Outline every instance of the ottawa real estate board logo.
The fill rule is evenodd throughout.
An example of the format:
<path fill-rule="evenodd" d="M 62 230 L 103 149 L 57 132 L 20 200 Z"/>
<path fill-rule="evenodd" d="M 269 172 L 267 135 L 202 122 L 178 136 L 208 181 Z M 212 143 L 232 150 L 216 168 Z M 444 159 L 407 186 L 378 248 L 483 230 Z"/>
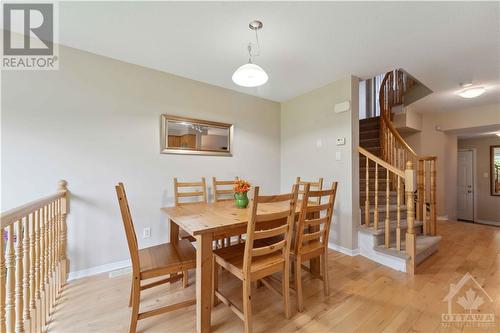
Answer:
<path fill-rule="evenodd" d="M 470 273 L 466 273 L 456 284 L 451 284 L 449 291 L 443 301 L 447 303 L 448 311 L 441 314 L 441 325 L 444 327 L 473 327 L 483 329 L 495 328 L 495 324 L 494 301 L 490 296 Z"/>
<path fill-rule="evenodd" d="M 57 3 L 26 3 L 20 2 L 4 3 L 3 1 L 2 6 L 3 30 L 3 48 L 1 66 L 2 70 L 54 70 L 58 69 L 58 50 L 57 7 Z"/>

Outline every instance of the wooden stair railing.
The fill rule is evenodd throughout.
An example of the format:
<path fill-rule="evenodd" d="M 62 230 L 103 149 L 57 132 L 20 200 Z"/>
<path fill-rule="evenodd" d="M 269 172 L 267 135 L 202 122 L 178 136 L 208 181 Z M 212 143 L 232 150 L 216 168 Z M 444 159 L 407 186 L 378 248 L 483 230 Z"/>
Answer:
<path fill-rule="evenodd" d="M 391 245 L 390 192 L 396 192 L 396 249 L 401 252 L 401 214 L 402 203 L 406 204 L 406 220 L 407 226 L 405 251 L 408 257 L 407 264 L 407 272 L 413 274 L 415 270 L 416 233 L 414 225 L 415 218 L 423 223 L 423 234 L 435 236 L 437 232 L 436 221 L 436 166 L 437 158 L 433 156 L 418 156 L 392 124 L 392 108 L 397 105 L 404 104 L 404 94 L 416 83 L 403 71 L 399 69 L 386 73 L 381 84 L 379 95 L 380 111 L 380 133 L 381 157 L 377 157 L 359 146 L 358 152 L 366 158 L 366 176 L 364 219 L 366 226 L 378 230 L 380 217 L 379 206 L 379 167 L 386 171 L 385 189 L 386 201 L 384 227 L 385 238 L 384 243 L 386 248 Z M 370 193 L 370 163 L 374 164 L 373 196 Z M 415 171 L 417 175 L 417 183 L 414 189 Z M 373 207 L 370 203 L 373 197 Z M 373 220 L 373 225 L 369 222 Z"/>
<path fill-rule="evenodd" d="M 0 332 L 5 333 L 41 332 L 45 330 L 60 294 L 65 284 L 68 271 L 68 261 L 66 255 L 66 220 L 69 204 L 69 194 L 66 181 L 62 180 L 58 184 L 58 192 L 3 213 L 0 216 L 1 229 L 2 233 L 0 239 Z"/>
<path fill-rule="evenodd" d="M 365 185 L 364 221 L 367 228 L 371 228 L 375 230 L 379 229 L 379 222 L 381 213 L 379 203 L 379 168 L 386 170 L 385 191 L 385 208 L 384 231 L 384 247 L 388 249 L 391 245 L 391 235 L 393 230 L 391 227 L 390 190 L 391 174 L 396 180 L 396 214 L 395 237 L 396 251 L 402 251 L 402 227 L 401 223 L 403 218 L 402 209 L 404 203 L 406 206 L 406 233 L 404 237 L 405 243 L 405 249 L 403 249 L 409 258 L 406 265 L 406 271 L 411 274 L 414 274 L 416 265 L 416 233 L 414 225 L 415 218 L 414 191 L 414 175 L 413 162 L 407 161 L 404 172 L 400 170 L 361 147 L 358 147 L 358 152 L 365 157 L 366 168 Z M 373 196 L 370 195 L 370 163 L 375 166 Z M 371 197 L 374 198 L 373 212 L 371 212 Z M 371 222 L 373 216 L 373 225 Z"/>
<path fill-rule="evenodd" d="M 424 234 L 435 236 L 437 232 L 436 225 L 436 170 L 437 156 L 418 156 L 415 152 L 403 138 L 392 123 L 392 107 L 403 103 L 404 99 L 404 94 L 411 85 L 412 80 L 408 81 L 405 73 L 399 69 L 386 73 L 382 82 L 379 94 L 379 98 L 381 114 L 380 121 L 380 137 L 382 156 L 383 160 L 402 171 L 404 170 L 407 162 L 411 161 L 417 172 L 417 197 L 416 218 L 424 223 Z M 391 174 L 391 188 L 394 189 L 396 185 L 396 178 Z"/>

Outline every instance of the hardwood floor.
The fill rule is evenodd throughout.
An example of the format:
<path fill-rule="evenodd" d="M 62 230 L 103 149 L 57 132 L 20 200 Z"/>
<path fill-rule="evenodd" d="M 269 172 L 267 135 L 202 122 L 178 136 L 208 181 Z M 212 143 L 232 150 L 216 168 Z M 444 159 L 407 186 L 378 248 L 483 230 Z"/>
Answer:
<path fill-rule="evenodd" d="M 294 310 L 292 319 L 286 320 L 283 313 L 281 299 L 264 287 L 255 290 L 253 300 L 254 308 L 254 332 L 444 332 L 500 332 L 500 231 L 497 227 L 459 222 L 439 221 L 438 234 L 443 236 L 439 251 L 417 267 L 417 274 L 413 277 L 387 268 L 360 256 L 350 257 L 330 250 L 329 257 L 330 297 L 324 297 L 321 279 L 311 279 L 305 272 L 303 277 L 304 295 L 304 313 L 298 313 Z M 130 273 L 110 279 L 106 273 L 96 276 L 71 282 L 64 291 L 49 328 L 50 332 L 127 332 L 130 316 L 128 302 L 130 283 Z M 481 313 L 496 313 L 495 327 L 481 328 L 442 327 L 441 313 L 447 313 L 447 303 L 442 301 L 449 291 L 450 283 L 456 283 L 469 271 L 493 299 L 493 304 L 486 299 L 484 304 L 480 306 Z M 195 305 L 181 310 L 143 320 L 138 325 L 138 332 L 195 332 Z M 152 307 L 194 297 L 194 270 L 190 278 L 190 287 L 182 290 L 180 281 L 145 292 L 141 302 L 145 311 Z M 243 332 L 243 324 L 227 306 L 219 305 L 212 312 L 212 332 Z M 241 305 L 241 282 L 228 274 L 220 276 L 219 284 L 223 292 L 236 300 Z M 295 296 L 291 298 L 295 310 Z M 456 301 L 454 306 L 460 308 Z"/>

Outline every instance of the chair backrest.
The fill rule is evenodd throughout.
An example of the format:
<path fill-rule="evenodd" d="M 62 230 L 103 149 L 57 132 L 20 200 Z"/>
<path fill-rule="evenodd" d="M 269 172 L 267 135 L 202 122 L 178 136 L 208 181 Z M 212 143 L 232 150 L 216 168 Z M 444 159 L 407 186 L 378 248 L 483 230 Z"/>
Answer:
<path fill-rule="evenodd" d="M 294 185 L 291 193 L 278 195 L 264 196 L 259 195 L 259 186 L 254 187 L 254 197 L 250 205 L 244 256 L 243 269 L 245 274 L 249 274 L 251 268 L 252 258 L 269 254 L 280 251 L 283 259 L 288 260 L 295 216 L 296 207 L 298 192 L 298 186 Z M 274 207 L 270 206 L 265 208 L 266 213 L 259 213 L 259 208 L 263 204 L 272 204 L 274 203 L 285 203 Z M 254 247 L 254 240 L 267 239 L 266 246 L 258 247 Z M 271 221 L 276 221 L 277 226 L 275 225 L 271 228 L 265 228 L 264 224 Z"/>
<path fill-rule="evenodd" d="M 234 200 L 234 186 L 235 182 L 238 178 L 236 176 L 235 180 L 224 181 L 218 180 L 214 176 L 212 180 L 213 182 L 214 202 L 217 202 Z"/>
<path fill-rule="evenodd" d="M 301 203 L 301 210 L 296 232 L 295 252 L 300 255 L 303 245 L 312 241 L 319 241 L 322 248 L 323 247 L 327 247 L 331 223 L 337 188 L 337 182 L 332 182 L 332 185 L 330 189 L 324 190 L 312 191 L 310 188 L 310 184 L 305 184 L 303 199 Z M 318 204 L 314 202 L 319 200 L 309 200 L 312 199 L 318 199 L 322 197 L 328 197 L 328 203 Z M 311 232 L 311 227 L 314 227 Z"/>
<path fill-rule="evenodd" d="M 296 184 L 298 185 L 299 191 L 299 200 L 303 200 L 304 188 L 306 184 L 309 184 L 311 190 L 322 190 L 323 182 L 323 178 L 319 178 L 317 182 L 305 181 L 301 180 L 301 177 L 297 177 L 296 180 Z M 320 204 L 321 201 L 321 197 L 317 198 L 312 198 L 311 200 L 315 203 Z"/>
<path fill-rule="evenodd" d="M 175 206 L 180 206 L 188 204 L 199 203 L 208 203 L 207 199 L 206 186 L 205 178 L 203 176 L 201 182 L 180 182 L 174 177 L 174 192 Z M 178 191 L 182 188 L 190 188 L 191 190 L 187 192 Z M 196 199 L 195 201 L 189 200 L 191 201 L 181 201 L 181 197 L 183 199 Z"/>
<path fill-rule="evenodd" d="M 134 275 L 139 273 L 140 269 L 138 250 L 138 246 L 136 234 L 134 228 L 132 219 L 126 194 L 123 183 L 119 182 L 115 187 L 119 204 L 121 214 L 127 239 L 128 246 L 131 258 L 133 271 Z"/>

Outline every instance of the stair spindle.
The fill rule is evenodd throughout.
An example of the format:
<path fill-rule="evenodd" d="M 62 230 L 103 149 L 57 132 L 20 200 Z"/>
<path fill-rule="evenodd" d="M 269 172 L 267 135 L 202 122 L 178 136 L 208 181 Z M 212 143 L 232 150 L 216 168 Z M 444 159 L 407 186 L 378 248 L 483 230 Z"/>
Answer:
<path fill-rule="evenodd" d="M 6 316 L 5 310 L 6 292 L 6 274 L 7 274 L 6 270 L 5 255 L 4 251 L 5 247 L 5 230 L 1 227 L 0 244 L 0 332 L 6 332 L 6 320 L 5 316 Z"/>
<path fill-rule="evenodd" d="M 16 222 L 16 233 L 15 262 L 16 273 L 15 294 L 15 333 L 24 333 L 23 308 L 24 303 L 23 286 L 23 246 L 22 242 L 23 228 L 23 218 Z"/>
<path fill-rule="evenodd" d="M 375 180 L 374 185 L 375 189 L 374 191 L 375 195 L 374 202 L 375 200 L 374 213 L 374 229 L 377 230 L 378 228 L 379 220 L 378 201 L 378 163 L 375 163 Z"/>
<path fill-rule="evenodd" d="M 400 227 L 401 219 L 401 179 L 398 175 L 397 180 L 397 217 L 396 238 L 396 249 L 401 252 L 401 225 Z"/>
<path fill-rule="evenodd" d="M 366 181 L 365 192 L 365 217 L 364 222 L 365 220 L 365 224 L 368 228 L 370 225 L 370 208 L 369 189 L 369 161 L 368 157 L 365 157 L 366 161 L 366 176 L 365 183 Z"/>
<path fill-rule="evenodd" d="M 23 296 L 24 294 L 23 303 L 23 319 L 26 329 L 26 324 L 30 319 L 30 285 L 29 287 L 30 279 L 30 231 L 30 215 L 28 214 L 25 219 L 24 223 L 23 238 Z"/>
<path fill-rule="evenodd" d="M 389 182 L 390 176 L 389 171 L 390 170 L 386 169 L 386 209 L 385 230 L 385 247 L 389 249 L 390 243 L 390 191 Z"/>

